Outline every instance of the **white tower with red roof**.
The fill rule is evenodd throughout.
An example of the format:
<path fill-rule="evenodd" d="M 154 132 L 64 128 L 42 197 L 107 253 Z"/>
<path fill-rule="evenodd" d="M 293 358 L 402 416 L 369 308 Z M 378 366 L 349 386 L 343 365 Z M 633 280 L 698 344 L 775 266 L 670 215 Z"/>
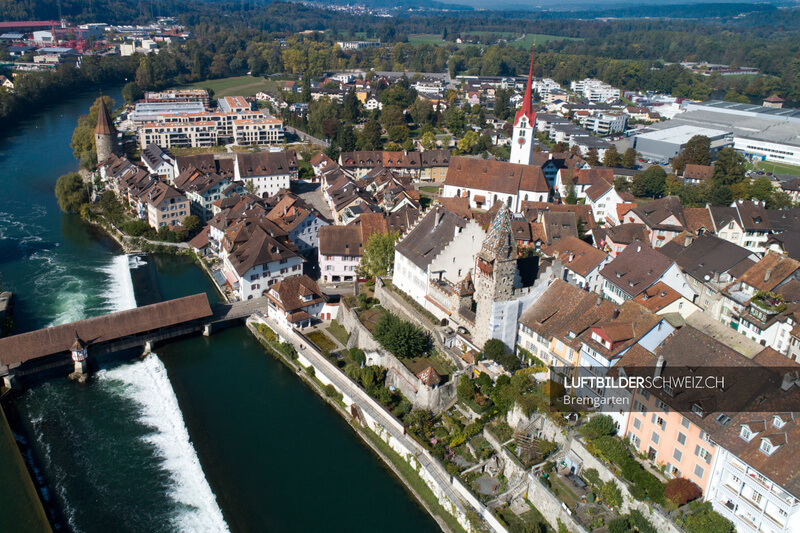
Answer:
<path fill-rule="evenodd" d="M 536 115 L 532 110 L 532 73 L 535 50 L 535 46 L 532 55 L 528 81 L 522 105 L 516 114 L 513 129 L 512 145 L 511 149 L 510 162 L 518 164 L 529 165 L 531 163 L 534 144 L 535 122 Z"/>

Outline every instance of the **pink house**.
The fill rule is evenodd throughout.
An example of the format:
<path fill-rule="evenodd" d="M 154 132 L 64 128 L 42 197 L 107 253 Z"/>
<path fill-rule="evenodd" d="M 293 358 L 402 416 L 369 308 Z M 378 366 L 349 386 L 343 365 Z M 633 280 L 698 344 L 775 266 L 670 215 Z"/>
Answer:
<path fill-rule="evenodd" d="M 324 226 L 319 229 L 319 261 L 321 278 L 324 283 L 347 281 L 354 281 L 357 277 L 356 271 L 360 263 L 363 252 L 362 233 L 360 226 Z"/>

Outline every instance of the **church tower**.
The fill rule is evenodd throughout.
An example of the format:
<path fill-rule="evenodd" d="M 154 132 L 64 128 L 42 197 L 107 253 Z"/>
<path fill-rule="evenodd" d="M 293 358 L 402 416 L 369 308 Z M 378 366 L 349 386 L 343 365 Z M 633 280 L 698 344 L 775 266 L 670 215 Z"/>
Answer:
<path fill-rule="evenodd" d="M 493 221 L 476 259 L 474 280 L 476 308 L 476 326 L 472 337 L 480 348 L 488 340 L 495 337 L 493 333 L 492 308 L 494 302 L 508 301 L 513 299 L 517 265 L 517 246 L 511 227 L 511 213 L 506 206 L 502 206 Z"/>
<path fill-rule="evenodd" d="M 97 124 L 94 133 L 95 137 L 97 161 L 98 165 L 107 159 L 113 154 L 117 153 L 117 133 L 105 104 L 101 97 L 100 107 L 99 111 Z"/>
<path fill-rule="evenodd" d="M 532 55 L 527 85 L 521 108 L 517 111 L 514 123 L 510 160 L 511 163 L 527 165 L 531 164 L 534 143 L 535 123 L 535 114 L 532 110 L 532 72 L 535 53 L 535 46 Z"/>

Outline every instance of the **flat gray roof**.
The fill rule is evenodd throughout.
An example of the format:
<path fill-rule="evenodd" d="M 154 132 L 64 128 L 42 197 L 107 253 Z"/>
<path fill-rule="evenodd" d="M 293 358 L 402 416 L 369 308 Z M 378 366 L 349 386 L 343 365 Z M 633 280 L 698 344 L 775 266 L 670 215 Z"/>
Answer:
<path fill-rule="evenodd" d="M 672 143 L 678 145 L 686 144 L 691 138 L 697 135 L 702 135 L 713 139 L 717 137 L 721 137 L 731 133 L 730 131 L 699 127 L 694 125 L 676 125 L 674 120 L 662 124 L 673 126 L 666 128 L 637 135 L 637 138 Z"/>
<path fill-rule="evenodd" d="M 721 113 L 740 114 L 750 114 L 759 116 L 783 119 L 795 119 L 800 121 L 800 109 L 786 108 L 777 108 L 748 104 L 712 100 L 698 103 L 687 103 L 687 110 L 708 110 Z"/>
<path fill-rule="evenodd" d="M 697 128 L 717 128 L 732 132 L 737 137 L 793 146 L 800 146 L 800 123 L 784 118 L 761 114 L 732 114 L 699 109 L 689 111 L 675 116 L 672 120 L 653 125 L 652 129 L 661 130 L 666 128 L 673 129 L 676 125 Z"/>

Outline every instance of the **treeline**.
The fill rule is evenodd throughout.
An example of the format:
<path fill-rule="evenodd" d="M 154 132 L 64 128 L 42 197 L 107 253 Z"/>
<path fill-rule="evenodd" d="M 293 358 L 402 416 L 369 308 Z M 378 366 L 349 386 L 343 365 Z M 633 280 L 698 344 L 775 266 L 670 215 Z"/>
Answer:
<path fill-rule="evenodd" d="M 27 73 L 14 79 L 15 87 L 13 93 L 0 88 L 0 127 L 5 126 L 27 113 L 40 108 L 45 104 L 69 94 L 73 94 L 78 90 L 88 90 L 108 84 L 117 83 L 126 78 L 130 78 L 135 74 L 138 58 L 132 56 L 127 58 L 115 56 L 87 56 L 83 59 L 81 69 L 71 65 L 61 65 L 57 70 L 38 73 Z"/>

